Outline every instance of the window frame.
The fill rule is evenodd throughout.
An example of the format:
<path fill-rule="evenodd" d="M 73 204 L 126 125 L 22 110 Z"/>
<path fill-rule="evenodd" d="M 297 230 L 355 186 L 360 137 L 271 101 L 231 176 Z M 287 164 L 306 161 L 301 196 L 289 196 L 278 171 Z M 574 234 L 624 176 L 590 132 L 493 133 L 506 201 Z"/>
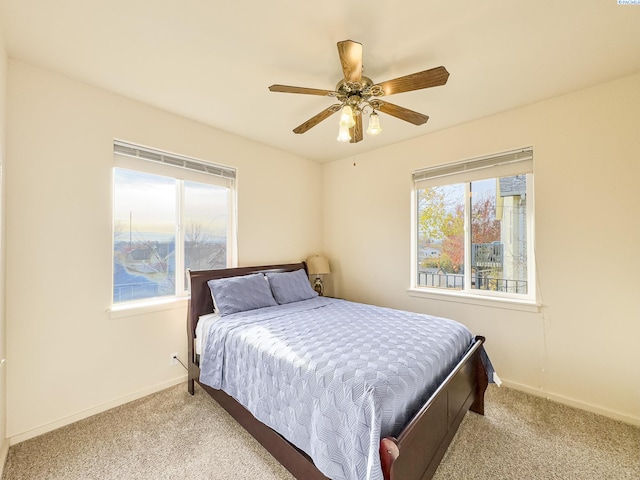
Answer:
<path fill-rule="evenodd" d="M 184 251 L 185 231 L 182 220 L 185 214 L 184 196 L 185 190 L 185 182 L 189 181 L 227 188 L 227 255 L 226 268 L 237 266 L 237 192 L 236 169 L 175 154 L 114 140 L 114 155 L 112 183 L 111 242 L 111 290 L 109 310 L 112 318 L 118 318 L 145 313 L 182 308 L 187 305 L 190 293 L 185 283 L 184 266 L 185 258 Z M 114 279 L 113 263 L 115 244 L 114 226 L 115 184 L 115 168 L 131 170 L 176 179 L 176 209 L 175 230 L 176 234 L 175 265 L 175 294 L 114 303 L 113 297 Z"/>
<path fill-rule="evenodd" d="M 509 308 L 528 311 L 538 311 L 535 251 L 535 215 L 533 157 L 532 147 L 526 148 L 414 171 L 411 198 L 411 251 L 410 286 L 407 291 L 410 296 L 503 308 Z M 526 187 L 527 275 L 527 293 L 523 294 L 476 289 L 471 288 L 471 233 L 470 222 L 471 200 L 471 183 L 478 180 L 498 178 L 517 174 L 526 174 Z M 418 285 L 418 262 L 419 228 L 418 190 L 429 186 L 450 185 L 463 182 L 465 190 L 464 207 L 465 212 L 464 231 L 464 289 L 458 290 Z"/>

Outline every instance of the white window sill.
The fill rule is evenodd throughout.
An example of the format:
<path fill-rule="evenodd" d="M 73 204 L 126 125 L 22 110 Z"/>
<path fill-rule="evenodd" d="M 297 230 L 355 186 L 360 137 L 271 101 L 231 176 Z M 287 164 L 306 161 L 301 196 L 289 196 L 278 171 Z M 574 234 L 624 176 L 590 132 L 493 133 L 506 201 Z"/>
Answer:
<path fill-rule="evenodd" d="M 526 312 L 536 313 L 540 311 L 541 305 L 533 301 L 520 299 L 478 295 L 456 291 L 450 291 L 434 289 L 418 288 L 409 288 L 407 291 L 409 296 L 429 299 L 433 300 L 468 304 L 487 307 L 516 310 Z"/>
<path fill-rule="evenodd" d="M 188 297 L 172 297 L 168 299 L 157 299 L 145 301 L 125 303 L 111 306 L 108 310 L 111 319 L 115 319 L 141 315 L 151 313 L 167 310 L 182 309 L 187 307 L 188 303 Z"/>

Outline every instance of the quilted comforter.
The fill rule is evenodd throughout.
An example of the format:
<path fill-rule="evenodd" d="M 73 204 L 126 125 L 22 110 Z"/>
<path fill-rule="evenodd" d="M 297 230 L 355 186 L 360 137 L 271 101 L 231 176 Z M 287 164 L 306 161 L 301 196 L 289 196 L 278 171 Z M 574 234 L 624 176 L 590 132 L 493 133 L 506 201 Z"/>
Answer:
<path fill-rule="evenodd" d="M 473 339 L 471 332 L 461 324 L 447 319 L 321 297 L 313 299 L 227 315 L 214 323 L 203 343 L 200 381 L 214 388 L 223 390 L 236 399 L 256 417 L 309 455 L 321 473 L 334 480 L 383 480 L 378 451 L 380 439 L 390 435 L 397 435 L 444 379 L 468 349 Z"/>

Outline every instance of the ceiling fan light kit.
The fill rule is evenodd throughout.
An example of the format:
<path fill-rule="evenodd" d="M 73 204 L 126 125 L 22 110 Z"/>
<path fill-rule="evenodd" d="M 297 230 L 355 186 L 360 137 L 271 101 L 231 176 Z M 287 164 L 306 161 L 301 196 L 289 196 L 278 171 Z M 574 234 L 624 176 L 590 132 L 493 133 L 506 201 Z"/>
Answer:
<path fill-rule="evenodd" d="M 345 105 L 342 109 L 341 118 L 339 124 L 341 126 L 345 126 L 351 129 L 356 123 L 354 118 L 353 109 L 349 105 Z"/>
<path fill-rule="evenodd" d="M 347 143 L 351 141 L 351 136 L 349 131 L 349 127 L 345 125 L 339 125 L 339 130 L 337 138 L 337 141 L 343 143 Z"/>
<path fill-rule="evenodd" d="M 369 118 L 369 122 L 367 130 L 368 135 L 376 135 L 382 132 L 382 128 L 381 128 L 378 114 L 374 111 L 370 114 Z"/>
<path fill-rule="evenodd" d="M 374 98 L 443 85 L 448 81 L 449 72 L 442 66 L 376 84 L 369 78 L 362 75 L 362 44 L 349 40 L 337 42 L 338 51 L 344 77 L 336 86 L 335 91 L 282 85 L 273 85 L 268 88 L 271 92 L 295 93 L 335 97 L 340 103 L 332 105 L 294 129 L 293 133 L 302 134 L 335 113 L 341 111 L 337 141 L 347 143 L 357 143 L 363 139 L 362 114 L 369 114 L 367 133 L 374 136 L 382 132 L 378 112 L 382 112 L 416 125 L 421 125 L 427 122 L 429 116 Z"/>

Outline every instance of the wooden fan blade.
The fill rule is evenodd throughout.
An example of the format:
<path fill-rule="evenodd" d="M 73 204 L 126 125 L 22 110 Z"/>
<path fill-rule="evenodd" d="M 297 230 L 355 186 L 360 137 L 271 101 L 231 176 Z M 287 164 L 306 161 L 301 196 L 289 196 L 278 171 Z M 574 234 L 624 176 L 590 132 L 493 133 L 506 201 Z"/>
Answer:
<path fill-rule="evenodd" d="M 378 105 L 377 109 L 380 111 L 393 116 L 399 119 L 406 121 L 415 125 L 421 125 L 427 122 L 429 118 L 428 116 L 387 102 L 377 100 Z"/>
<path fill-rule="evenodd" d="M 340 104 L 334 104 L 324 110 L 308 120 L 294 129 L 293 132 L 297 134 L 301 134 L 304 133 L 310 129 L 336 112 L 340 110 Z"/>
<path fill-rule="evenodd" d="M 276 84 L 269 87 L 269 90 L 273 92 L 291 93 L 304 94 L 324 96 L 331 96 L 335 94 L 335 92 L 331 90 L 326 90 L 301 87 L 281 85 Z"/>
<path fill-rule="evenodd" d="M 355 115 L 355 126 L 350 128 L 350 134 L 351 138 L 350 143 L 357 143 L 363 140 L 362 118 L 362 114 L 358 113 L 360 114 Z"/>
<path fill-rule="evenodd" d="M 344 77 L 347 81 L 354 82 L 360 82 L 362 73 L 362 44 L 349 40 L 337 42 L 337 46 Z"/>
<path fill-rule="evenodd" d="M 408 75 L 377 84 L 383 89 L 385 95 L 388 95 L 427 88 L 446 84 L 449 74 L 445 67 L 442 66 Z"/>

